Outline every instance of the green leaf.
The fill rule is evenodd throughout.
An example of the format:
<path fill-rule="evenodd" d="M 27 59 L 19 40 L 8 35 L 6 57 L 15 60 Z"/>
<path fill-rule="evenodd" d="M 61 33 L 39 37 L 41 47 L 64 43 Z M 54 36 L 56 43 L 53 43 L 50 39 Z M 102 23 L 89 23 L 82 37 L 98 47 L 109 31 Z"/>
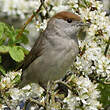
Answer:
<path fill-rule="evenodd" d="M 0 55 L 0 63 L 2 63 L 2 57 Z"/>
<path fill-rule="evenodd" d="M 16 44 L 16 39 L 17 33 L 15 29 L 13 28 L 15 27 L 10 27 L 12 28 L 7 29 L 7 34 L 6 32 L 8 39 L 9 37 L 8 44 L 9 45 L 11 45 Z"/>
<path fill-rule="evenodd" d="M 9 53 L 12 59 L 16 61 L 16 62 L 20 62 L 24 60 L 24 55 L 25 57 L 23 50 L 18 46 L 14 46 L 9 48 Z"/>
<path fill-rule="evenodd" d="M 0 45 L 3 45 L 6 40 L 6 36 L 2 36 L 4 37 L 0 38 Z"/>
<path fill-rule="evenodd" d="M 29 31 L 25 30 L 24 31 L 21 36 L 17 39 L 16 38 L 16 43 L 20 43 L 27 44 L 29 41 L 27 36 L 29 33 Z M 16 30 L 17 34 L 18 33 L 22 30 Z M 17 35 L 16 34 L 16 36 L 17 36 Z"/>
<path fill-rule="evenodd" d="M 9 47 L 4 45 L 3 45 L 1 46 L 0 47 L 0 53 L 8 53 L 9 49 Z"/>
<path fill-rule="evenodd" d="M 2 37 L 2 35 L 4 32 L 4 30 L 5 24 L 0 22 L 0 37 Z"/>
<path fill-rule="evenodd" d="M 16 43 L 21 44 L 19 43 L 28 44 L 29 41 L 26 35 L 22 35 L 23 36 L 19 37 L 19 39 L 16 39 Z"/>
<path fill-rule="evenodd" d="M 110 83 L 109 85 L 105 84 L 107 85 L 103 84 L 99 84 L 98 89 L 102 92 L 100 93 L 101 95 L 100 102 L 101 102 L 104 108 L 106 107 L 106 106 L 110 104 L 110 99 L 109 101 L 110 93 Z M 108 108 L 108 110 L 109 110 L 109 109 Z M 104 110 L 105 110 L 105 109 L 104 109 Z"/>
<path fill-rule="evenodd" d="M 19 46 L 19 48 L 21 48 L 26 56 L 27 55 L 29 54 L 29 50 L 28 50 L 23 47 Z"/>
<path fill-rule="evenodd" d="M 24 32 L 27 34 L 29 34 L 29 31 L 25 29 Z"/>
<path fill-rule="evenodd" d="M 0 70 L 4 76 L 5 74 L 6 76 L 6 72 L 3 66 L 1 64 L 0 66 Z"/>
<path fill-rule="evenodd" d="M 29 42 L 27 37 L 24 33 L 21 37 L 22 42 L 23 44 L 27 44 Z"/>
<path fill-rule="evenodd" d="M 22 36 L 18 39 L 16 39 L 16 37 L 21 30 L 20 29 L 16 29 L 12 26 L 11 28 L 10 26 L 5 24 L 5 23 L 0 22 L 0 45 L 3 45 L 6 40 L 7 39 L 8 39 L 7 43 L 8 45 L 12 45 L 21 44 L 19 43 L 27 44 L 28 43 L 28 39 L 27 35 L 29 34 L 29 31 L 25 30 L 24 31 L 22 34 Z"/>
<path fill-rule="evenodd" d="M 13 79 L 12 84 L 18 84 L 16 83 L 20 82 L 21 78 L 20 75 L 18 75 Z"/>

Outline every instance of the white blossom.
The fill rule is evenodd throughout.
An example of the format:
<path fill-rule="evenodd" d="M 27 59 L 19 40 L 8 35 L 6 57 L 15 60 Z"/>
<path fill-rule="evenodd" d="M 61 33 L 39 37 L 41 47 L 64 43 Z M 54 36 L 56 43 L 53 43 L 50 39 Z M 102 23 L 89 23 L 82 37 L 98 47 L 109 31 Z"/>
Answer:
<path fill-rule="evenodd" d="M 98 110 L 98 107 L 102 107 L 101 106 L 99 102 L 98 100 L 97 102 L 97 98 L 99 98 L 100 94 L 99 90 L 98 92 L 97 89 L 97 85 L 92 83 L 87 76 L 86 78 L 85 78 L 81 76 L 82 77 L 76 77 L 74 78 L 74 82 L 76 85 L 76 89 L 78 93 L 78 95 L 74 95 L 70 90 L 68 96 L 68 97 L 64 99 L 64 102 L 68 104 L 68 109 L 73 110 L 82 110 L 82 108 L 85 110 Z M 82 105 L 80 108 L 80 104 L 82 103 Z"/>

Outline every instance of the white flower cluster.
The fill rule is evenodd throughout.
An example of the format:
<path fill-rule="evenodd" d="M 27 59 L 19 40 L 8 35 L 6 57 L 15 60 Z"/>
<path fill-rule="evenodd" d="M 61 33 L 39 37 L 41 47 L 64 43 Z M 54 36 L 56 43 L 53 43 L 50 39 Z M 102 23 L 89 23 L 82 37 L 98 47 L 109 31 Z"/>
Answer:
<path fill-rule="evenodd" d="M 68 104 L 68 106 L 67 104 L 69 110 L 99 110 L 100 107 L 101 109 L 101 104 L 100 104 L 98 100 L 97 102 L 97 98 L 99 98 L 100 93 L 101 92 L 97 91 L 97 84 L 93 84 L 89 79 L 88 77 L 82 77 L 84 76 L 76 77 L 76 76 L 72 79 L 72 83 L 75 85 L 74 90 L 75 91 L 76 91 L 76 94 L 73 93 L 75 92 L 70 91 L 69 91 L 68 95 L 64 100 L 64 102 Z"/>
<path fill-rule="evenodd" d="M 33 84 L 31 85 L 32 86 L 28 85 L 21 89 L 15 88 L 10 89 L 8 92 L 8 95 L 9 93 L 11 98 L 12 98 L 10 102 L 11 102 L 10 105 L 11 108 L 13 109 L 20 108 L 20 102 L 22 105 L 21 101 L 22 102 L 26 103 L 24 102 L 32 97 L 35 98 L 39 96 L 40 97 L 41 97 L 41 93 L 42 94 L 44 90 L 37 84 Z"/>
<path fill-rule="evenodd" d="M 110 58 L 105 56 L 104 57 L 104 52 L 106 47 L 106 43 L 108 40 L 110 36 L 110 21 L 109 17 L 105 16 L 106 14 L 103 9 L 103 6 L 100 1 L 90 0 L 86 0 L 86 9 L 84 6 L 80 7 L 81 6 L 75 6 L 78 5 L 79 0 L 69 0 L 69 4 L 71 8 L 75 11 L 78 10 L 81 17 L 83 21 L 89 21 L 91 23 L 90 28 L 86 31 L 87 35 L 84 41 L 79 40 L 79 44 L 81 51 L 82 49 L 82 54 L 77 57 L 76 66 L 76 68 L 84 74 L 88 75 L 94 73 L 98 75 L 98 76 L 107 77 L 107 79 L 110 79 Z"/>
<path fill-rule="evenodd" d="M 10 84 L 11 80 L 8 85 L 7 83 L 8 87 L 9 90 L 6 92 L 7 95 L 8 93 L 11 98 L 9 101 L 7 97 L 7 102 L 9 102 L 8 105 L 9 106 L 11 110 L 17 110 L 15 109 L 20 110 L 21 106 L 21 104 L 25 103 L 26 101 L 27 100 L 31 98 L 31 97 L 36 98 L 37 97 L 41 97 L 42 92 L 43 94 L 44 89 L 43 89 L 37 84 L 28 85 L 21 89 L 15 88 L 14 89 L 11 85 L 10 87 Z M 0 106 L 0 110 L 3 109 L 4 110 L 7 106 L 5 104 L 4 102 L 4 104 Z M 11 76 L 12 75 L 15 73 L 11 72 Z M 7 89 L 7 87 L 4 87 L 4 89 Z M 45 100 L 43 99 L 42 99 L 41 102 Z M 19 73 L 18 71 L 17 73 Z M 1 83 L 3 83 L 2 81 Z"/>
<path fill-rule="evenodd" d="M 70 76 L 72 77 L 69 79 L 70 84 L 72 82 L 73 85 L 70 86 L 74 86 L 74 90 L 73 91 L 69 91 L 68 96 L 62 101 L 67 104 L 66 108 L 72 110 L 82 110 L 82 107 L 85 110 L 97 110 L 102 107 L 101 106 L 101 105 L 97 99 L 100 95 L 99 96 L 100 92 L 97 89 L 97 84 L 93 84 L 89 79 L 88 77 L 79 76 L 81 77 L 74 76 Z M 5 85 L 7 85 L 6 87 L 2 86 L 2 90 L 9 89 L 6 93 L 7 94 L 12 98 L 9 100 L 7 99 L 8 104 L 11 109 L 15 109 L 20 110 L 21 106 L 21 104 L 25 103 L 26 101 L 27 100 L 33 97 L 33 98 L 40 97 L 39 103 L 44 103 L 45 97 L 41 97 L 42 94 L 44 90 L 40 86 L 36 84 L 28 85 L 21 89 L 16 88 L 12 88 L 12 84 L 10 87 L 11 82 L 11 81 Z M 10 77 L 10 79 L 14 79 L 16 75 L 21 75 L 21 72 L 12 72 L 8 73 L 10 74 L 9 76 L 2 78 L 2 80 L 8 77 Z M 1 105 L 0 109 L 5 109 L 7 106 L 4 104 L 5 105 Z M 4 82 L 1 82 L 1 84 L 4 84 Z M 75 91 L 77 92 L 74 92 Z M 50 105 L 51 107 L 51 104 Z"/>
<path fill-rule="evenodd" d="M 16 17 L 20 16 L 21 19 L 24 19 L 26 15 L 27 14 L 32 13 L 33 10 L 38 8 L 40 4 L 40 0 L 35 1 L 37 0 L 0 0 L 1 5 L 0 3 L 1 6 L 0 7 L 0 11 L 4 13 L 7 13 L 5 14 L 12 17 Z"/>
<path fill-rule="evenodd" d="M 15 81 L 18 76 L 20 78 L 22 71 L 21 70 L 17 72 L 8 72 L 5 76 L 1 76 L 0 85 L 0 89 L 1 91 L 7 89 L 11 88 L 12 86 L 13 88 L 13 84 L 14 85 L 16 81 Z"/>
<path fill-rule="evenodd" d="M 53 15 L 54 13 L 66 10 L 70 9 L 69 8 L 69 6 L 68 5 L 64 5 L 69 1 L 67 0 L 59 0 L 61 1 L 57 0 L 47 0 L 46 2 L 47 4 L 51 4 L 53 6 L 51 14 Z"/>
<path fill-rule="evenodd" d="M 49 20 L 44 19 L 43 22 L 38 21 L 37 20 L 35 25 L 37 30 L 37 31 L 44 30 L 45 30 L 47 26 L 47 21 Z"/>

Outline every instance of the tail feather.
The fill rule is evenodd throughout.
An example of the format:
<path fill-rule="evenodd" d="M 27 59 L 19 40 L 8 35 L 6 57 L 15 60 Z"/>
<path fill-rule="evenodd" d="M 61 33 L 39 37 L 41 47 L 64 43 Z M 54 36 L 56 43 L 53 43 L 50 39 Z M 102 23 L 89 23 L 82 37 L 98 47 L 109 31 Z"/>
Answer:
<path fill-rule="evenodd" d="M 29 82 L 25 80 L 23 80 L 18 84 L 18 88 L 20 88 L 20 89 L 27 85 L 28 83 L 29 85 Z"/>

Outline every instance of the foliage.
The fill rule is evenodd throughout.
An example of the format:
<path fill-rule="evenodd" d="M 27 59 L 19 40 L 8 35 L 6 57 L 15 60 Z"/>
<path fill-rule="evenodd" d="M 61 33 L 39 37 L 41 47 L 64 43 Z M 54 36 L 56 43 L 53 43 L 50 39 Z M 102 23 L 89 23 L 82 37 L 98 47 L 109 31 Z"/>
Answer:
<path fill-rule="evenodd" d="M 98 87 L 101 92 L 101 98 L 99 99 L 103 105 L 104 108 L 108 106 L 109 105 L 110 107 L 109 103 L 110 105 L 110 83 L 109 85 L 107 84 L 102 84 L 100 83 Z"/>
<path fill-rule="evenodd" d="M 9 54 L 11 59 L 15 61 L 17 63 L 18 63 L 24 60 L 25 55 L 29 53 L 28 52 L 23 46 L 20 45 L 23 44 L 27 44 L 28 42 L 27 34 L 29 33 L 29 32 L 25 30 L 22 35 L 22 36 L 18 38 L 16 37 L 18 34 L 20 30 L 18 29 L 14 29 L 14 28 L 13 26 L 9 26 L 2 22 L 0 22 L 0 71 L 1 71 L 3 75 L 4 73 L 5 75 L 6 71 L 2 64 L 5 63 L 1 61 L 3 60 L 2 57 L 3 55 L 8 54 Z M 4 60 L 8 60 L 7 58 Z"/>

